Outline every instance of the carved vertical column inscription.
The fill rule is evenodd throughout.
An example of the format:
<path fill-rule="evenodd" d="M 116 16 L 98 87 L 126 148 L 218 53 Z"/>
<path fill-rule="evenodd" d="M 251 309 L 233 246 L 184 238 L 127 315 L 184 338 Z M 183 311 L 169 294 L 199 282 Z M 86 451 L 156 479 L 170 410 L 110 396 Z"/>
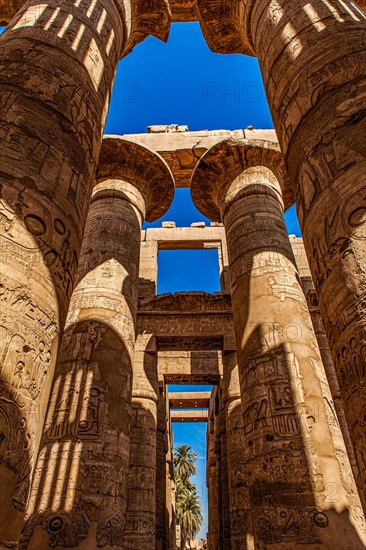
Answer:
<path fill-rule="evenodd" d="M 131 186 L 121 181 L 105 181 L 95 186 L 86 226 L 77 277 L 78 282 L 73 294 L 59 356 L 29 504 L 27 508 L 27 523 L 24 527 L 21 548 L 43 548 L 39 532 L 35 528 L 40 525 L 48 535 L 46 546 L 78 547 L 85 538 L 89 544 L 96 543 L 98 547 L 113 546 L 121 547 L 125 528 L 125 515 L 127 503 L 126 477 L 128 472 L 131 381 L 137 305 L 137 290 L 141 216 L 138 211 L 144 212 L 143 199 L 136 189 L 131 194 Z M 133 205 L 127 199 L 133 197 Z"/>
<path fill-rule="evenodd" d="M 251 38 L 260 64 L 269 103 L 280 144 L 285 156 L 290 179 L 297 185 L 296 196 L 298 215 L 325 326 L 338 376 L 348 424 L 355 449 L 364 489 L 366 489 L 366 210 L 365 176 L 366 168 L 366 121 L 365 117 L 366 63 L 366 15 L 359 10 L 355 2 L 328 0 L 301 1 L 280 0 L 275 2 L 255 2 L 250 19 Z"/>
<path fill-rule="evenodd" d="M 248 535 L 251 531 L 250 502 L 246 489 L 244 481 L 245 477 L 245 460 L 246 450 L 244 442 L 243 419 L 240 390 L 239 372 L 236 352 L 223 352 L 223 400 L 225 409 L 228 471 L 229 508 L 228 515 L 230 519 L 230 542 L 232 550 L 247 549 Z"/>
<path fill-rule="evenodd" d="M 250 500 L 255 544 L 281 543 L 311 545 L 322 542 L 329 547 L 337 540 L 337 525 L 340 520 L 332 509 L 341 511 L 342 503 L 347 504 L 351 519 L 347 527 L 349 540 L 343 545 L 362 549 L 363 524 L 361 507 L 329 387 L 321 360 L 284 225 L 276 213 L 275 204 L 268 198 L 252 196 L 239 200 L 227 210 L 225 217 L 232 268 L 234 317 L 237 321 L 236 332 L 239 337 L 240 322 L 246 318 L 245 330 L 238 341 L 242 344 L 238 350 L 242 396 L 244 445 L 246 449 L 245 482 Z M 271 251 L 266 251 L 265 241 L 273 236 L 275 243 Z M 247 299 L 250 303 L 247 315 L 243 314 Z M 256 242 L 256 253 L 252 249 L 252 242 Z M 271 212 L 267 218 L 263 211 Z"/>
<path fill-rule="evenodd" d="M 209 407 L 209 415 L 207 429 L 207 474 L 208 496 L 209 511 L 208 522 L 208 541 L 209 547 L 215 548 L 219 548 L 218 544 L 219 510 L 219 505 L 218 500 L 219 496 L 218 487 L 218 472 L 219 466 L 215 456 L 215 441 L 216 405 L 216 396 L 217 388 L 214 388 L 211 397 Z"/>
<path fill-rule="evenodd" d="M 123 548 L 127 550 L 134 550 L 138 548 L 145 550 L 156 547 L 156 484 L 157 480 L 156 471 L 157 447 L 157 407 L 159 392 L 157 368 L 156 342 L 152 335 L 144 334 L 137 337 L 133 366 L 132 411 L 131 426 L 131 448 L 129 465 L 127 522 Z"/>
<path fill-rule="evenodd" d="M 212 148 L 199 163 L 192 180 L 192 196 L 201 211 L 217 220 L 219 215 L 211 206 L 216 203 L 226 228 L 232 291 L 234 326 L 236 335 L 243 415 L 243 445 L 245 449 L 245 472 L 243 482 L 250 504 L 255 545 L 284 544 L 290 547 L 324 544 L 328 549 L 337 544 L 339 527 L 342 523 L 345 534 L 342 544 L 345 549 L 362 548 L 365 535 L 363 514 L 312 325 L 283 218 L 283 205 L 278 181 L 271 170 L 271 154 L 266 145 L 258 153 L 262 166 L 255 166 L 255 153 L 248 144 L 248 153 L 238 151 L 239 145 L 229 141 Z M 204 191 L 206 191 L 210 208 L 204 207 Z"/>
<path fill-rule="evenodd" d="M 10 544 L 16 539 L 21 518 L 15 509 L 23 512 L 27 497 L 34 456 L 39 442 L 58 343 L 58 335 L 63 326 L 76 272 L 82 234 L 116 65 L 121 50 L 123 25 L 120 12 L 112 1 L 102 0 L 89 10 L 85 2 L 59 2 L 52 0 L 46 3 L 31 1 L 26 4 L 7 27 L 0 40 L 0 83 L 2 91 L 0 103 L 0 216 L 1 240 L 0 245 L 2 269 L 0 287 L 1 304 L 0 415 L 0 477 L 2 486 L 8 483 L 9 471 L 16 478 L 3 500 L 8 520 L 0 519 L 0 539 Z"/>

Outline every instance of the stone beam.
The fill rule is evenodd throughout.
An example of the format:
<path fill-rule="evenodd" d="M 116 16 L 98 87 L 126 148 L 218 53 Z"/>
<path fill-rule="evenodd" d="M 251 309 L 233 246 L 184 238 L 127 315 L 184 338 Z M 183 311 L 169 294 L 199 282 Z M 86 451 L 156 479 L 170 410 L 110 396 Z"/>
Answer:
<path fill-rule="evenodd" d="M 166 222 L 163 223 L 161 228 L 153 228 L 143 231 L 141 237 L 141 260 L 139 294 L 140 298 L 151 298 L 156 294 L 158 270 L 158 254 L 160 250 L 202 250 L 203 257 L 217 250 L 221 292 L 230 292 L 230 283 L 228 275 L 228 257 L 226 243 L 225 232 L 222 224 L 213 222 L 210 227 L 206 227 L 204 222 L 193 223 L 191 227 L 183 228 L 177 228 L 174 222 Z"/>
<path fill-rule="evenodd" d="M 193 171 L 198 161 L 207 150 L 224 140 L 231 139 L 245 139 L 250 141 L 265 140 L 274 144 L 278 142 L 275 130 L 266 130 L 250 128 L 231 131 L 225 130 L 210 131 L 206 130 L 190 132 L 188 131 L 182 131 L 176 126 L 177 130 L 172 130 L 173 125 L 169 125 L 151 133 L 143 134 L 132 134 L 124 135 L 123 138 L 145 145 L 146 147 L 159 153 L 164 159 L 172 170 L 177 188 L 186 188 L 190 186 L 190 182 Z M 201 93 L 205 93 L 204 87 Z"/>
<path fill-rule="evenodd" d="M 220 353 L 209 351 L 158 351 L 158 362 L 159 378 L 163 378 L 167 384 L 198 384 L 213 385 L 218 384 L 222 375 L 222 362 Z"/>
<path fill-rule="evenodd" d="M 192 422 L 196 423 L 201 422 L 208 422 L 208 410 L 186 411 L 178 411 L 172 410 L 170 414 L 171 414 L 171 422 L 181 422 L 187 423 Z"/>
<path fill-rule="evenodd" d="M 182 228 L 171 227 L 153 228 L 147 229 L 142 239 L 146 242 L 154 241 L 158 242 L 159 250 L 174 250 L 181 249 L 186 250 L 199 249 L 209 247 L 211 248 L 213 244 L 218 244 L 222 241 L 226 241 L 224 227 L 220 224 L 214 223 L 211 227 L 206 227 L 195 225 L 190 227 Z"/>
<path fill-rule="evenodd" d="M 202 292 L 189 292 L 187 293 L 165 294 L 154 298 L 140 301 L 138 315 L 138 333 L 149 332 L 158 337 L 158 350 L 185 350 L 196 349 L 200 350 L 227 349 L 236 349 L 231 307 L 230 295 L 217 293 L 209 294 Z"/>
<path fill-rule="evenodd" d="M 208 409 L 211 392 L 173 392 L 169 394 L 169 404 L 172 409 L 193 409 L 197 408 L 199 409 L 206 408 Z"/>

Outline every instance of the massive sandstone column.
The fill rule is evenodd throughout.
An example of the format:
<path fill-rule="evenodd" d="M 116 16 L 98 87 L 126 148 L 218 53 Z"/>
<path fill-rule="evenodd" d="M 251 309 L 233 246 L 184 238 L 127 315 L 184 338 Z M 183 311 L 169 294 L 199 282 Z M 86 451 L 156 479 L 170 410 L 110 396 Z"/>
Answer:
<path fill-rule="evenodd" d="M 276 130 L 296 198 L 298 215 L 325 326 L 340 384 L 347 419 L 365 489 L 366 485 L 366 197 L 365 191 L 366 147 L 365 97 L 366 83 L 366 15 L 357 8 L 357 3 L 343 0 L 235 0 L 229 4 L 224 0 L 213 3 L 208 0 L 198 0 L 205 35 L 213 51 L 246 53 L 258 57 L 268 101 Z"/>
<path fill-rule="evenodd" d="M 151 32 L 163 38 L 167 35 L 169 15 L 164 1 L 133 2 L 132 14 L 128 0 L 48 1 L 47 3 L 31 0 L 22 7 L 0 38 L 0 83 L 2 94 L 0 102 L 0 244 L 2 269 L 0 290 L 1 310 L 0 334 L 0 480 L 2 499 L 0 526 L 0 542 L 12 541 L 21 523 L 35 457 L 40 438 L 58 344 L 58 337 L 63 328 L 75 277 L 86 215 L 101 143 L 102 134 L 118 59 Z"/>
<path fill-rule="evenodd" d="M 216 456 L 220 469 L 220 502 L 219 509 L 221 516 L 219 523 L 220 527 L 219 536 L 219 549 L 226 550 L 231 550 L 230 519 L 230 505 L 229 482 L 228 457 L 228 446 L 226 428 L 226 407 L 223 399 L 222 386 L 219 386 L 220 403 L 219 412 L 217 419 Z"/>
<path fill-rule="evenodd" d="M 239 377 L 239 372 L 236 352 L 223 352 L 223 379 L 222 383 L 223 389 L 222 397 L 223 401 L 226 420 L 226 433 L 228 472 L 229 507 L 228 516 L 230 520 L 230 542 L 232 550 L 239 550 L 247 548 L 253 550 L 248 544 L 248 538 L 247 533 L 250 532 L 250 515 L 248 512 L 248 500 L 245 494 L 245 489 L 243 482 L 245 475 L 245 450 L 243 426 L 243 418 L 241 400 Z"/>
<path fill-rule="evenodd" d="M 207 472 L 208 502 L 209 515 L 208 518 L 208 542 L 209 548 L 214 548 L 219 550 L 219 501 L 218 478 L 219 465 L 216 459 L 215 452 L 215 446 L 216 432 L 215 428 L 217 411 L 216 410 L 216 394 L 217 388 L 215 388 L 211 395 L 209 407 L 207 433 Z"/>
<path fill-rule="evenodd" d="M 214 221 L 223 221 L 226 229 L 243 414 L 243 437 L 245 476 L 242 482 L 249 498 L 247 509 L 251 515 L 252 527 L 247 521 L 248 537 L 253 536 L 255 547 L 262 548 L 272 545 L 276 548 L 310 548 L 322 544 L 322 548 L 337 548 L 342 532 L 342 549 L 352 550 L 364 548 L 364 518 L 348 459 L 344 462 L 345 448 L 300 281 L 283 217 L 283 202 L 278 178 L 283 171 L 282 157 L 274 145 L 263 142 L 249 145 L 245 140 L 240 142 L 227 141 L 215 146 L 202 157 L 192 177 L 192 196 L 197 207 Z"/>
<path fill-rule="evenodd" d="M 96 183 L 94 187 L 83 240 L 76 287 L 73 293 L 65 330 L 59 354 L 27 512 L 27 521 L 22 534 L 21 549 L 45 550 L 51 547 L 94 548 L 112 547 L 127 548 L 123 542 L 126 524 L 127 478 L 129 464 L 131 397 L 131 379 L 136 365 L 137 372 L 134 376 L 134 388 L 139 379 L 139 370 L 134 358 L 135 345 L 141 226 L 145 218 L 150 221 L 159 218 L 169 206 L 173 196 L 174 186 L 171 173 L 162 158 L 141 146 L 121 139 L 106 139 L 103 143 Z"/>
<path fill-rule="evenodd" d="M 128 480 L 128 497 L 126 531 L 122 550 L 134 550 L 138 548 L 142 550 L 156 549 L 156 511 L 157 455 L 157 406 L 159 398 L 159 389 L 157 367 L 157 360 L 156 339 L 150 334 L 139 334 L 137 338 L 133 364 L 133 379 L 131 417 L 131 445 Z"/>

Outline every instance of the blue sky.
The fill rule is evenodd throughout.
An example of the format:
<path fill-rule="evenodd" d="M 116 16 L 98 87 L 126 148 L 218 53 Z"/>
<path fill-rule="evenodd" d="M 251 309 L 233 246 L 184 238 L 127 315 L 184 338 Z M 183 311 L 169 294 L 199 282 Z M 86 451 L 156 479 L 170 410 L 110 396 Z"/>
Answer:
<path fill-rule="evenodd" d="M 119 63 L 113 95 L 105 132 L 116 134 L 145 132 L 148 125 L 157 124 L 173 124 L 188 125 L 190 130 L 244 129 L 249 125 L 255 128 L 272 128 L 273 124 L 266 101 L 261 78 L 256 59 L 237 55 L 227 56 L 210 53 L 197 23 L 172 24 L 169 42 L 165 44 L 153 38 L 149 38 L 141 44 L 125 59 Z M 180 290 L 198 290 L 213 292 L 219 289 L 217 256 L 199 251 L 190 252 L 173 251 L 159 254 L 158 293 L 173 292 Z M 186 443 L 192 446 L 198 455 L 196 483 L 201 497 L 205 519 L 200 535 L 205 538 L 207 529 L 207 495 L 205 486 L 206 470 L 206 423 L 192 424 L 174 424 L 174 434 L 175 444 Z M 198 221 L 210 222 L 200 214 L 191 201 L 189 190 L 179 189 L 168 213 L 160 221 L 143 227 L 160 226 L 163 220 L 175 221 L 179 228 Z M 293 208 L 285 216 L 289 233 L 300 235 L 295 212 Z M 209 387 L 199 386 L 194 388 L 202 392 Z M 171 390 L 176 391 L 182 387 L 171 386 Z"/>

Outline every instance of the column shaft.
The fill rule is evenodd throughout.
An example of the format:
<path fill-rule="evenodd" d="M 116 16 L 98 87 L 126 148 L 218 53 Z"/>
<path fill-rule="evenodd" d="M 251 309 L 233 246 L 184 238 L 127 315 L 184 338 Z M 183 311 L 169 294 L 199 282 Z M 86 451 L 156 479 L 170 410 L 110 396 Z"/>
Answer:
<path fill-rule="evenodd" d="M 18 538 L 45 415 L 58 345 L 58 336 L 63 328 L 75 278 L 83 230 L 115 71 L 125 35 L 121 12 L 112 0 L 100 0 L 92 11 L 79 2 L 63 2 L 52 0 L 46 3 L 32 0 L 27 2 L 7 27 L 0 40 L 0 83 L 2 94 L 0 105 L 0 151 L 1 163 L 0 186 L 0 244 L 2 259 L 1 287 L 0 430 L 4 435 L 0 448 L 0 486 L 4 488 L 0 524 L 0 541 L 11 544 Z"/>
<path fill-rule="evenodd" d="M 143 334 L 137 337 L 133 368 L 132 413 L 131 420 L 131 445 L 128 484 L 128 502 L 126 532 L 123 546 L 124 550 L 154 550 L 156 546 L 156 483 L 157 475 L 156 471 L 157 453 L 157 406 L 159 394 L 156 347 L 155 339 L 150 335 Z"/>
<path fill-rule="evenodd" d="M 232 286 L 232 296 L 242 400 L 246 479 L 244 483 L 249 491 L 255 546 L 261 548 L 269 544 L 282 545 L 286 543 L 288 548 L 305 547 L 321 544 L 326 548 L 337 547 L 340 527 L 344 533 L 343 549 L 363 548 L 362 511 L 348 460 L 343 462 L 345 447 L 337 422 L 331 395 L 319 352 L 283 218 L 282 204 L 277 181 L 266 167 L 252 167 L 243 172 L 221 196 L 221 207 L 227 235 Z M 352 479 L 352 486 L 344 483 L 343 468 Z"/>
<path fill-rule="evenodd" d="M 267 96 L 279 142 L 283 151 L 290 179 L 296 184 L 297 211 L 322 315 L 340 385 L 346 417 L 355 449 L 364 488 L 366 488 L 366 206 L 365 182 L 366 160 L 366 129 L 364 99 L 366 84 L 366 15 L 359 11 L 354 2 L 327 0 L 284 0 L 267 2 L 253 2 L 249 25 L 252 42 L 260 64 Z"/>
<path fill-rule="evenodd" d="M 317 339 L 322 360 L 332 396 L 340 430 L 341 430 L 355 481 L 361 498 L 361 502 L 365 503 L 365 499 L 355 456 L 355 452 L 349 432 L 348 426 L 345 415 L 344 408 L 339 385 L 337 378 L 329 344 L 325 333 L 324 326 L 319 310 L 318 302 L 314 291 L 310 291 L 307 295 L 307 300 L 312 322 Z M 344 482 L 347 483 L 347 469 L 341 469 L 345 476 Z M 364 511 L 366 509 L 365 504 L 363 504 Z M 341 460 L 341 450 L 340 453 Z"/>
<path fill-rule="evenodd" d="M 246 487 L 244 482 L 246 474 L 245 469 L 245 460 L 246 450 L 244 445 L 243 430 L 243 417 L 241 403 L 239 376 L 239 371 L 236 352 L 223 352 L 223 398 L 225 403 L 226 419 L 227 448 L 228 468 L 228 483 L 230 499 L 230 506 L 228 514 L 230 521 L 230 528 L 231 546 L 232 550 L 254 550 L 250 544 L 252 539 L 251 531 L 250 502 Z"/>
<path fill-rule="evenodd" d="M 209 548 L 218 548 L 218 528 L 219 524 L 218 509 L 218 464 L 215 455 L 215 417 L 216 413 L 215 408 L 215 399 L 212 394 L 210 402 L 207 432 L 207 477 L 209 513 L 208 520 L 208 540 Z"/>
<path fill-rule="evenodd" d="M 157 429 L 156 474 L 156 550 L 162 550 L 169 549 L 169 528 L 168 503 L 167 499 L 168 495 L 168 482 L 170 490 L 170 482 L 167 476 L 167 464 L 168 442 L 166 411 L 165 387 L 163 381 L 159 379 L 159 395 L 157 407 Z"/>
<path fill-rule="evenodd" d="M 128 470 L 132 363 L 135 340 L 140 233 L 144 200 L 136 188 L 120 180 L 107 180 L 95 186 L 88 216 L 81 254 L 77 285 L 74 291 L 56 368 L 54 380 L 27 512 L 27 522 L 23 531 L 21 547 L 40 550 L 55 546 L 82 548 L 89 545 L 122 547 L 127 499 L 126 477 Z"/>

